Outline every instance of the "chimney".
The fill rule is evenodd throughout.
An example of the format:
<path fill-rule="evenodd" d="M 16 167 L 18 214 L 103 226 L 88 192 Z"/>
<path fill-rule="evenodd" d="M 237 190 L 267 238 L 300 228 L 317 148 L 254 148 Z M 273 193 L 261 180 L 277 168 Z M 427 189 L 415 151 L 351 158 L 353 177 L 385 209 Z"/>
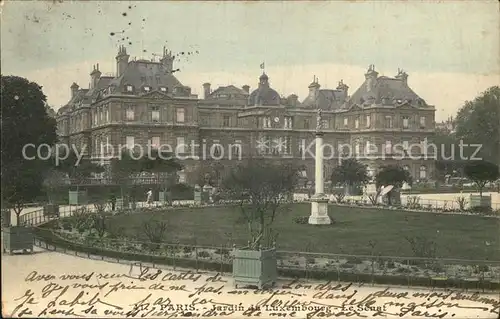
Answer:
<path fill-rule="evenodd" d="M 319 83 L 318 82 L 318 77 L 317 79 L 315 75 L 313 81 L 308 87 L 309 89 L 309 96 L 311 99 L 316 100 L 320 87 L 321 87 Z"/>
<path fill-rule="evenodd" d="M 366 85 L 367 92 L 370 92 L 374 87 L 376 83 L 378 75 L 378 72 L 375 71 L 375 67 L 372 63 L 372 65 L 370 65 L 367 71 L 367 73 L 365 73 Z"/>
<path fill-rule="evenodd" d="M 242 88 L 248 95 L 249 93 L 250 86 L 248 85 L 243 85 Z"/>
<path fill-rule="evenodd" d="M 73 83 L 70 88 L 71 88 L 71 98 L 74 98 L 76 95 L 78 91 L 79 87 L 74 81 Z"/>
<path fill-rule="evenodd" d="M 298 100 L 298 96 L 294 94 L 293 94 L 288 97 L 288 105 L 291 106 L 296 107 L 297 105 Z"/>
<path fill-rule="evenodd" d="M 167 73 L 171 73 L 173 70 L 173 62 L 175 58 L 175 57 L 172 53 L 172 51 L 167 50 L 167 49 L 164 45 L 163 50 L 163 55 L 160 61 L 162 64 L 164 68 Z"/>
<path fill-rule="evenodd" d="M 119 48 L 119 49 L 118 53 L 116 57 L 117 67 L 117 75 L 115 76 L 119 77 L 123 74 L 128 65 L 129 55 L 127 55 L 126 49 L 122 44 Z"/>
<path fill-rule="evenodd" d="M 398 73 L 395 77 L 395 78 L 401 80 L 407 87 L 408 83 L 407 81 L 408 79 L 408 75 L 403 69 L 399 69 L 398 67 Z"/>
<path fill-rule="evenodd" d="M 91 78 L 90 88 L 92 89 L 96 88 L 101 75 L 101 73 L 99 70 L 99 64 L 93 66 L 93 70 L 90 74 Z"/>
<path fill-rule="evenodd" d="M 211 84 L 209 83 L 205 83 L 203 84 L 204 92 L 204 99 L 208 99 L 209 95 L 210 97 L 211 91 Z"/>

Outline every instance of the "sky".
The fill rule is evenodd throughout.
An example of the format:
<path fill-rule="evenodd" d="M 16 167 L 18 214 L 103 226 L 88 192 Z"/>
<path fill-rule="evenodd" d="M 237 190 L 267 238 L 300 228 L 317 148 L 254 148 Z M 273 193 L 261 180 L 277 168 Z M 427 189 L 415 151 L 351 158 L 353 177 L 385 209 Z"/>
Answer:
<path fill-rule="evenodd" d="M 497 0 L 428 2 L 418 1 L 290 1 L 249 2 L 119 1 L 7 1 L 1 3 L 1 74 L 23 76 L 42 85 L 50 105 L 57 109 L 66 103 L 70 96 L 70 85 L 74 82 L 85 88 L 89 85 L 92 66 L 98 63 L 103 74 L 116 72 L 115 58 L 119 45 L 124 44 L 132 57 L 151 59 L 166 46 L 175 53 L 186 52 L 176 59 L 175 67 L 181 69 L 176 75 L 183 84 L 190 86 L 195 94 L 202 96 L 202 84 L 209 81 L 213 88 L 232 84 L 240 87 L 246 84 L 255 89 L 261 72 L 260 65 L 263 61 L 271 86 L 282 95 L 298 94 L 300 101 L 306 97 L 309 85 L 315 75 L 323 88 L 335 88 L 341 79 L 349 86 L 351 94 L 363 83 L 366 70 L 371 63 L 381 75 L 395 76 L 399 67 L 409 73 L 409 86 L 430 104 L 436 106 L 436 118 L 439 122 L 456 113 L 462 105 L 493 85 L 500 85 L 500 23 L 499 4 Z"/>

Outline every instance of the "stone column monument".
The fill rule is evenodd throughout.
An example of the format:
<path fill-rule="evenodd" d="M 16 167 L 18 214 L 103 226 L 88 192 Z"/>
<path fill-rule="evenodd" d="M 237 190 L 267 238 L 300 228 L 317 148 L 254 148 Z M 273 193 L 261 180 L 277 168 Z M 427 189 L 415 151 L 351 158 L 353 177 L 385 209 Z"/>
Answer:
<path fill-rule="evenodd" d="M 318 109 L 316 133 L 315 134 L 315 194 L 311 198 L 311 214 L 308 223 L 311 224 L 330 224 L 331 221 L 328 215 L 328 199 L 324 192 L 324 182 L 323 143 L 322 120 L 322 114 L 321 109 Z"/>

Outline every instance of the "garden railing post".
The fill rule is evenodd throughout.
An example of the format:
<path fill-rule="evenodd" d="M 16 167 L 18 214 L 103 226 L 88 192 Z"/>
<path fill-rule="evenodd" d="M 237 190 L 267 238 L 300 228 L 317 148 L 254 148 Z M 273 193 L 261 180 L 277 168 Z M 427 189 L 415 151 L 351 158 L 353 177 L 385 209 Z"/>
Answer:
<path fill-rule="evenodd" d="M 195 250 L 195 257 L 196 271 L 198 272 L 199 269 L 198 264 L 198 249 L 197 245 L 194 246 Z"/>
<path fill-rule="evenodd" d="M 178 244 L 177 243 L 175 247 L 174 245 L 172 250 L 173 266 L 174 271 L 176 268 L 176 252 L 178 248 Z"/>
<path fill-rule="evenodd" d="M 224 253 L 223 255 L 224 249 L 224 247 L 221 243 L 220 250 L 220 271 L 221 275 L 223 272 L 223 259 Z"/>
<path fill-rule="evenodd" d="M 410 260 L 408 259 L 406 260 L 407 268 L 407 285 L 409 289 L 410 285 L 410 272 L 411 274 L 409 267 L 410 269 L 409 263 L 410 265 Z"/>

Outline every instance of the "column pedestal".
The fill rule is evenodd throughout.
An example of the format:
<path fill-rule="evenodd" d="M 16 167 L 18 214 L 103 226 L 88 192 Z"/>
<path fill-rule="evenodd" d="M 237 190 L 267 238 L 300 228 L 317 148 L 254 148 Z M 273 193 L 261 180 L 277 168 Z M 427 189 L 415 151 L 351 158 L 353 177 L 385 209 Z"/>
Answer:
<path fill-rule="evenodd" d="M 331 224 L 330 216 L 329 218 L 328 213 L 328 205 L 329 199 L 322 196 L 318 196 L 316 195 L 311 198 L 311 214 L 308 221 L 309 224 L 318 225 L 327 225 Z"/>

